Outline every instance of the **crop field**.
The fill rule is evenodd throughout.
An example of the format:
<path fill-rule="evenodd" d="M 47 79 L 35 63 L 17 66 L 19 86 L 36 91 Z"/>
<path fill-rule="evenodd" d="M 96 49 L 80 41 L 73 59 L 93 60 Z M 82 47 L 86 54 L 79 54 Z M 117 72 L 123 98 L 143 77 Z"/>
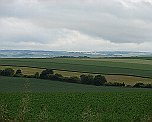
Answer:
<path fill-rule="evenodd" d="M 148 60 L 148 64 L 140 63 L 143 62 L 147 62 L 147 60 L 143 59 L 138 59 L 138 62 L 137 59 L 102 59 L 89 59 L 71 58 L 66 59 L 62 58 L 53 58 L 51 59 L 0 59 L 0 65 L 14 65 L 27 66 L 43 68 L 47 68 L 65 70 L 71 71 L 86 72 L 93 73 L 112 74 L 131 75 L 145 77 L 152 77 L 152 64 L 149 62 L 152 62 L 152 60 Z M 129 61 L 127 63 L 127 60 L 131 60 Z"/>
<path fill-rule="evenodd" d="M 26 78 L 6 77 L 0 76 L 0 121 L 6 121 L 10 122 L 15 121 L 30 121 L 35 122 L 39 121 L 74 122 L 131 122 L 152 122 L 152 89 L 138 88 L 117 87 L 103 86 L 96 86 L 63 82 L 59 81 L 55 81 L 38 79 Z M 51 59 L 0 59 L 0 69 L 4 69 L 10 67 L 15 70 L 20 69 L 22 70 L 24 74 L 30 75 L 44 70 L 40 68 L 47 68 L 54 69 L 54 72 L 61 74 L 64 76 L 78 76 L 84 72 L 92 74 L 98 73 L 104 75 L 108 81 L 113 82 L 124 82 L 132 85 L 137 82 L 152 83 L 152 79 L 142 77 L 152 77 L 152 60 L 146 58 L 142 58 L 110 59 L 111 58 L 103 59 L 92 59 L 70 58 L 66 59 L 62 58 L 53 58 Z M 4 65 L 13 65 L 16 67 L 10 66 L 1 66 Z M 28 66 L 26 67 L 18 67 L 20 66 Z M 139 76 L 141 77 L 135 77 L 134 75 Z"/>
<path fill-rule="evenodd" d="M 11 121 L 48 121 L 67 122 L 74 121 L 78 122 L 82 121 L 89 122 L 97 121 L 110 122 L 128 122 L 133 121 L 137 122 L 141 121 L 143 122 L 147 122 L 152 120 L 152 90 L 150 89 L 112 87 L 93 86 L 87 85 L 68 83 L 55 81 L 32 79 L 20 78 L 4 77 L 0 77 L 0 120 Z"/>
<path fill-rule="evenodd" d="M 130 121 L 137 122 L 152 122 L 152 97 L 151 92 L 115 92 L 107 93 L 103 92 L 101 93 L 10 93 L 0 93 L 0 103 L 1 107 L 0 111 L 1 119 L 8 118 L 10 120 L 31 121 L 35 122 L 40 121 L 44 121 L 69 122 L 73 121 L 78 122 L 82 121 L 89 122 L 116 122 L 132 122 Z"/>
<path fill-rule="evenodd" d="M 37 72 L 41 73 L 40 72 L 44 69 L 34 68 L 24 67 L 20 67 L 6 66 L 0 66 L 0 69 L 3 70 L 7 68 L 11 68 L 16 71 L 16 70 L 21 69 L 23 74 L 28 75 L 33 75 Z"/>
<path fill-rule="evenodd" d="M 108 81 L 109 82 L 124 82 L 129 85 L 133 85 L 138 82 L 150 83 L 151 85 L 152 81 L 152 61 L 150 57 L 150 59 L 145 57 L 146 58 L 95 58 L 97 59 L 89 58 L 61 58 L 41 59 L 0 59 L 0 65 L 7 65 L 26 66 L 30 66 L 28 67 L 11 67 L 14 69 L 20 69 L 22 70 L 24 74 L 35 74 L 35 72 L 39 72 L 39 73 L 44 69 L 39 69 L 42 68 L 49 68 L 54 69 L 54 72 L 57 73 L 61 74 L 64 76 L 79 76 L 83 73 L 85 72 L 91 74 L 97 73 L 100 74 L 104 75 Z M 0 70 L 6 68 L 6 66 L 0 66 Z M 29 68 L 31 67 L 38 67 L 36 68 Z M 135 76 L 139 76 L 140 77 L 135 77 Z M 72 72 L 75 71 L 77 72 Z"/>

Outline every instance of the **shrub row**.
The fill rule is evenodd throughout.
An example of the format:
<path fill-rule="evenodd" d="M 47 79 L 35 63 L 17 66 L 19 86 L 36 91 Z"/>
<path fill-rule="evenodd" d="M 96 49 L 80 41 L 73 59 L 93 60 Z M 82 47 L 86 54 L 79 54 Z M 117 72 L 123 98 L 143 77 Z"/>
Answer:
<path fill-rule="evenodd" d="M 137 83 L 133 86 L 127 85 L 124 84 L 126 83 L 111 82 L 107 82 L 106 78 L 104 76 L 100 75 L 98 75 L 94 76 L 89 74 L 90 75 L 87 75 L 83 74 L 79 76 L 81 77 L 73 76 L 69 77 L 65 77 L 60 74 L 54 74 L 53 70 L 49 69 L 43 70 L 40 74 L 37 72 L 33 75 L 24 75 L 20 69 L 19 68 L 16 72 L 11 68 L 7 68 L 3 70 L 0 70 L 0 75 L 4 76 L 17 77 L 35 78 L 39 79 L 43 79 L 59 81 L 74 83 L 77 83 L 90 85 L 103 86 L 101 85 L 108 86 L 112 86 L 127 87 L 144 88 L 152 88 L 152 84 Z"/>
<path fill-rule="evenodd" d="M 69 77 L 64 77 L 60 74 L 54 74 L 54 72 L 52 70 L 48 69 L 44 70 L 41 72 L 41 73 L 39 77 L 41 79 L 46 79 L 55 80 L 68 82 L 75 83 L 79 83 L 83 84 L 94 85 L 98 86 L 102 85 L 107 82 L 106 78 L 104 76 L 98 75 L 95 76 L 91 75 L 84 75 L 84 74 L 79 77 L 75 76 Z"/>
<path fill-rule="evenodd" d="M 132 87 L 139 88 L 152 88 L 152 84 L 147 84 L 141 83 L 137 83 Z"/>
<path fill-rule="evenodd" d="M 106 78 L 104 76 L 98 75 L 95 76 L 91 75 L 84 75 L 84 74 L 79 77 L 75 76 L 69 77 L 64 77 L 60 74 L 54 74 L 53 70 L 49 69 L 43 70 L 40 74 L 37 72 L 33 75 L 24 75 L 20 69 L 19 68 L 16 72 L 11 68 L 7 68 L 3 70 L 0 70 L 0 75 L 4 76 L 19 77 L 34 78 L 41 79 L 45 79 L 52 80 L 61 81 L 73 83 L 79 83 L 83 84 L 94 85 L 98 86 L 102 85 L 107 82 Z"/>

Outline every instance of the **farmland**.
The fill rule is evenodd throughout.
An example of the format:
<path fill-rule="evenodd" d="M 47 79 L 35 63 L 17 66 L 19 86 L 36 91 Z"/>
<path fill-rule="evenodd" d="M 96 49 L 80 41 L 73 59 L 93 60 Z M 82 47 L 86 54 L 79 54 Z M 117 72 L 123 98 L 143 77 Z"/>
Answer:
<path fill-rule="evenodd" d="M 142 82 L 148 84 L 148 83 L 150 84 L 152 83 L 152 79 L 148 78 L 136 77 L 132 76 L 116 75 L 104 75 L 106 78 L 108 82 L 116 82 L 123 83 L 123 82 L 129 85 L 134 85 L 135 83 Z M 23 74 L 28 75 L 32 75 L 36 73 L 37 72 L 41 73 L 43 69 L 35 68 L 26 67 L 22 67 L 6 66 L 0 66 L 0 69 L 11 68 L 15 70 L 16 71 L 17 69 L 21 69 L 23 73 Z M 79 77 L 82 73 L 79 72 L 62 71 L 58 70 L 54 70 L 54 73 L 62 74 L 63 76 L 68 77 L 73 76 L 77 76 Z M 87 73 L 83 73 L 84 74 L 89 74 Z M 96 74 L 91 74 L 94 75 Z"/>
<path fill-rule="evenodd" d="M 0 76 L 0 121 L 34 121 L 32 122 L 41 121 L 46 121 L 69 122 L 74 121 L 78 122 L 82 121 L 89 122 L 98 121 L 109 122 L 141 122 L 152 122 L 152 89 L 140 88 L 119 87 L 103 86 L 97 86 L 81 84 L 69 83 L 58 81 L 28 78 L 18 77 L 8 77 Z M 51 59 L 0 59 L 0 69 L 3 69 L 11 67 L 15 70 L 20 69 L 22 70 L 24 74 L 30 75 L 36 72 L 40 72 L 46 68 L 54 69 L 54 72 L 61 74 L 64 76 L 78 76 L 85 73 L 94 74 L 103 74 L 109 82 L 124 82 L 132 85 L 138 82 L 152 83 L 151 77 L 152 75 L 152 60 L 141 58 L 112 59 L 108 58 L 100 59 L 94 59 L 86 58 L 88 59 L 74 58 L 53 58 Z"/>
<path fill-rule="evenodd" d="M 110 82 L 125 82 L 126 84 L 133 85 L 138 82 L 151 83 L 152 83 L 152 62 L 151 58 L 95 58 L 97 59 L 89 58 L 53 58 L 49 59 L 1 59 L 0 61 L 0 65 L 13 65 L 17 66 L 15 67 L 10 66 L 11 67 L 15 70 L 20 69 L 24 72 L 22 73 L 29 75 L 29 74 L 33 74 L 36 72 L 41 72 L 43 69 L 40 68 L 47 68 L 54 69 L 54 72 L 57 73 L 61 74 L 64 76 L 79 76 L 83 73 L 92 74 L 101 74 L 105 76 L 109 83 Z M 9 66 L 1 66 L 0 66 L 0 70 L 5 68 Z M 27 66 L 25 67 L 17 67 L 18 66 Z M 35 68 L 30 68 L 32 67 L 37 67 Z"/>
<path fill-rule="evenodd" d="M 111 92 L 109 91 L 114 92 L 133 91 L 151 91 L 151 89 L 132 88 L 128 88 L 114 87 L 109 87 L 99 86 L 101 87 L 96 86 L 80 84 L 70 83 L 63 82 L 57 81 L 44 80 L 38 79 L 20 78 L 4 77 L 0 77 L 0 84 L 1 84 L 0 88 L 0 92 L 23 92 L 27 90 L 26 87 L 28 84 L 28 90 L 32 92 Z"/>
<path fill-rule="evenodd" d="M 21 78 L 0 77 L 0 82 L 1 86 L 0 93 L 0 119 L 5 119 L 11 121 L 11 120 L 30 121 L 56 121 L 60 122 L 61 121 L 65 122 L 70 121 L 102 121 L 106 122 L 113 121 L 124 121 L 128 122 L 133 121 L 147 121 L 152 119 L 152 93 L 151 89 L 130 88 L 112 87 L 105 87 L 99 86 L 101 87 L 86 85 L 69 83 L 53 81 L 45 80 L 41 80 Z"/>
<path fill-rule="evenodd" d="M 151 122 L 152 118 L 152 100 L 151 102 L 152 97 L 151 92 L 126 92 L 120 93 L 122 92 L 116 93 L 118 92 L 106 93 L 102 92 L 100 93 L 31 93 L 27 94 L 17 93 L 6 94 L 0 93 L 0 97 L 1 109 L 3 109 L 4 110 L 0 113 L 5 117 L 3 118 L 9 118 L 9 120 L 32 121 L 54 121 L 61 122 L 61 121 L 65 122 L 76 121 L 78 122 L 83 121 L 87 122 L 90 121 L 90 122 L 97 121 L 109 122 L 113 121 L 118 122 L 129 122 L 133 121 L 137 122 L 141 121 L 144 122 Z M 22 107 L 25 106 L 25 108 Z M 22 110 L 24 109 L 25 111 Z"/>
<path fill-rule="evenodd" d="M 129 63 L 123 59 L 115 60 L 116 61 L 111 61 L 111 59 L 106 60 L 104 59 L 85 59 L 73 58 L 69 59 L 59 58 L 54 58 L 50 59 L 1 59 L 0 62 L 1 65 L 9 65 L 26 66 L 44 68 L 48 68 L 55 69 L 72 71 L 83 72 L 93 73 L 110 74 L 114 74 L 129 75 L 145 77 L 152 77 L 152 64 L 149 63 L 151 62 L 150 60 L 148 64 L 144 64 L 140 63 L 145 61 L 145 59 L 128 59 L 126 60 L 131 60 Z"/>

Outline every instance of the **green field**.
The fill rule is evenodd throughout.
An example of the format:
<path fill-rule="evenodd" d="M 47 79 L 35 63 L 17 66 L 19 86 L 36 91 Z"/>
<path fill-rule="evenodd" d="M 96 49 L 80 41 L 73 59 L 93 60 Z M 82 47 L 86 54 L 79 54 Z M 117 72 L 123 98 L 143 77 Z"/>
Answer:
<path fill-rule="evenodd" d="M 56 73 L 62 74 L 64 76 L 79 76 L 83 73 L 85 72 L 91 74 L 97 73 L 99 74 L 103 74 L 109 82 L 124 82 L 129 85 L 134 85 L 135 83 L 142 82 L 147 84 L 151 84 L 152 82 L 152 62 L 151 58 L 146 57 L 144 58 L 95 58 L 97 59 L 89 58 L 61 58 L 41 59 L 0 59 L 0 65 L 9 65 L 24 66 L 28 66 L 26 67 L 11 67 L 16 70 L 20 69 L 22 70 L 24 74 L 28 75 L 35 74 L 35 72 L 40 72 L 44 69 L 38 69 L 41 68 L 46 68 L 57 69 L 53 71 Z M 0 70 L 6 68 L 6 66 L 0 66 Z M 29 68 L 31 67 L 38 67 L 36 68 Z M 72 72 L 75 71 L 77 72 Z"/>
<path fill-rule="evenodd" d="M 5 77 L 0 76 L 0 121 L 6 121 L 10 122 L 19 121 L 30 121 L 34 122 L 41 121 L 47 122 L 51 121 L 62 122 L 126 122 L 152 122 L 152 89 L 138 88 L 96 86 L 63 82 L 59 81 L 44 80 L 38 79 L 25 78 Z M 0 69 L 5 69 L 6 67 L 10 67 L 16 70 L 18 69 L 22 69 L 24 74 L 30 75 L 36 72 L 40 72 L 44 70 L 39 68 L 44 68 L 57 69 L 53 72 L 62 74 L 64 76 L 78 76 L 84 72 L 92 73 L 111 74 L 111 75 L 104 75 L 108 81 L 113 82 L 117 81 L 132 85 L 137 82 L 150 83 L 152 82 L 152 79 L 142 77 L 152 77 L 152 60 L 145 58 L 131 58 L 113 59 L 109 58 L 105 59 L 85 59 L 73 58 L 69 59 L 59 58 L 54 58 L 52 59 L 0 59 Z M 28 67 L 23 67 L 1 66 L 4 65 L 26 66 Z M 139 76 L 141 77 L 135 77 L 133 75 Z M 38 67 L 36 68 L 29 68 L 31 67 Z M 132 74 L 133 76 L 127 76 Z M 116 75 L 112 75 L 113 74 L 118 74 Z"/>
<path fill-rule="evenodd" d="M 114 87 L 94 86 L 90 85 L 78 84 L 73 83 L 69 83 L 58 81 L 43 80 L 37 79 L 22 78 L 4 77 L 0 77 L 0 92 L 23 92 L 29 90 L 27 91 L 34 92 L 114 92 L 133 91 L 151 91 L 151 89 L 130 88 Z M 25 88 L 28 86 L 28 89 Z"/>
<path fill-rule="evenodd" d="M 63 70 L 73 71 L 84 72 L 94 73 L 111 74 L 117 74 L 128 75 L 132 75 L 144 77 L 151 77 L 152 79 L 152 60 L 148 60 L 148 63 L 140 63 L 143 62 L 147 62 L 147 60 L 143 59 L 131 59 L 133 58 L 127 59 L 89 59 L 71 58 L 66 59 L 62 58 L 54 58 L 50 59 L 0 59 L 0 65 L 15 65 L 36 67 L 56 69 Z"/>
<path fill-rule="evenodd" d="M 49 121 L 64 122 L 78 122 L 82 121 L 87 122 L 130 122 L 152 122 L 152 92 L 112 92 L 110 93 L 102 92 L 100 93 L 31 93 L 26 94 L 16 93 L 6 94 L 0 93 L 1 115 L 4 118 L 9 118 L 10 122 L 12 120 L 29 121 L 35 122 L 39 121 L 43 121 L 47 122 Z"/>
<path fill-rule="evenodd" d="M 147 122 L 152 120 L 152 90 L 150 89 L 131 88 L 111 87 L 94 86 L 78 84 L 68 83 L 56 81 L 19 78 L 4 77 L 0 77 L 0 120 L 6 119 L 9 121 L 15 120 L 14 121 L 46 121 L 69 122 L 74 121 L 78 122 L 80 121 L 91 122 L 95 121 L 112 122 L 128 122 L 133 121 L 137 122 L 141 121 L 143 122 Z"/>

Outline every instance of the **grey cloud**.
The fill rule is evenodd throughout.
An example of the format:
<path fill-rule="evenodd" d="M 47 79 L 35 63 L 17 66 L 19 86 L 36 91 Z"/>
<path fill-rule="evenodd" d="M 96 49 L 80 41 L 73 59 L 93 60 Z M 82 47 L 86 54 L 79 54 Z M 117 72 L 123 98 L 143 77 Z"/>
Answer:
<path fill-rule="evenodd" d="M 57 31 L 63 28 L 79 31 L 80 33 L 88 35 L 94 38 L 102 39 L 111 41 L 113 43 L 135 43 L 152 42 L 152 15 L 151 17 L 152 6 L 151 1 L 143 0 L 136 1 L 134 2 L 130 0 L 113 0 L 109 1 L 105 0 L 78 0 L 74 1 L 70 0 L 12 0 L 12 2 L 8 2 L 11 0 L 0 0 L 0 19 L 15 18 L 19 20 L 24 22 L 19 25 L 24 25 L 28 20 L 27 26 L 30 25 L 31 27 L 28 34 L 25 30 L 20 35 L 17 29 L 10 31 L 6 29 L 6 32 L 0 33 L 1 35 L 0 41 L 5 40 L 11 40 L 6 34 L 11 35 L 12 39 L 17 42 L 21 40 L 25 42 L 29 41 L 29 42 L 33 41 L 41 44 L 50 41 L 54 42 L 58 38 L 61 33 Z M 22 26 L 20 27 L 17 26 L 18 30 L 22 29 Z M 1 28 L 0 31 L 4 31 Z M 7 26 L 3 28 L 8 28 Z M 55 31 L 51 30 L 55 29 Z"/>

